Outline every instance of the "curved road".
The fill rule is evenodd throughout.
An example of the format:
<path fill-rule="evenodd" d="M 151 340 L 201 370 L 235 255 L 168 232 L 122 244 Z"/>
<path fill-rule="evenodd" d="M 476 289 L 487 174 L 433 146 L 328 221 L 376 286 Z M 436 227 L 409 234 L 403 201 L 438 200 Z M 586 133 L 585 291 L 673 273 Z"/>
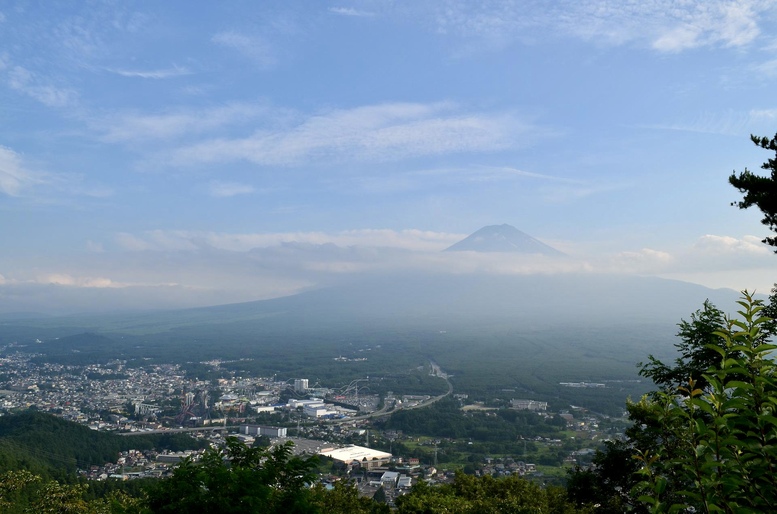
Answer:
<path fill-rule="evenodd" d="M 359 416 L 334 420 L 326 421 L 333 424 L 344 423 L 382 417 L 390 415 L 399 410 L 411 410 L 426 407 L 453 393 L 453 387 L 448 377 L 434 361 L 430 361 L 432 371 L 432 375 L 442 378 L 447 382 L 448 389 L 445 393 L 431 398 L 420 403 L 409 407 L 389 410 L 387 406 L 375 412 Z"/>

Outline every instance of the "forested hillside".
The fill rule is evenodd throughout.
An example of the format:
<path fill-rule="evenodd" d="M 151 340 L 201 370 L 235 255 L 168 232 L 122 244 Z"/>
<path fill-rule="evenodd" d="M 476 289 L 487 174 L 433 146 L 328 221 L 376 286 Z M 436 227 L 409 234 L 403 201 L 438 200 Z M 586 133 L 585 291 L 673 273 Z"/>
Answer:
<path fill-rule="evenodd" d="M 0 416 L 0 472 L 18 469 L 26 469 L 46 477 L 55 477 L 62 478 L 74 476 L 77 469 L 85 469 L 93 465 L 101 466 L 108 462 L 115 462 L 120 452 L 132 449 L 142 450 L 147 449 L 172 450 L 177 451 L 185 449 L 203 448 L 204 443 L 184 434 L 161 434 L 137 436 L 129 438 L 109 433 L 96 431 L 77 423 L 67 421 L 52 415 L 31 411 L 25 411 L 20 413 Z"/>

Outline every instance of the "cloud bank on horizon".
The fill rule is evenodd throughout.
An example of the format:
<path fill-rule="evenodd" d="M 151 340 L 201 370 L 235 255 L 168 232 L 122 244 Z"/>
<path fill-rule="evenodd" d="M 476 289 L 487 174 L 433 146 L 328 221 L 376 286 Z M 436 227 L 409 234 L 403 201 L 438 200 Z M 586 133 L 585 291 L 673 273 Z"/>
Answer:
<path fill-rule="evenodd" d="M 689 280 L 712 287 L 769 290 L 777 257 L 758 241 L 766 234 L 757 213 L 737 211 L 729 205 L 738 195 L 725 181 L 732 170 L 755 169 L 769 156 L 751 145 L 747 136 L 777 131 L 777 107 L 773 93 L 777 80 L 777 2 L 763 0 L 670 2 L 492 0 L 474 3 L 457 0 L 400 2 L 312 1 L 297 2 L 167 3 L 32 4 L 12 1 L 0 6 L 0 207 L 4 245 L 0 260 L 0 311 L 62 311 L 57 307 L 175 307 L 244 301 L 288 294 L 354 274 L 411 271 L 462 273 L 639 273 Z M 483 225 L 509 223 L 572 256 L 563 262 L 482 254 L 451 256 L 439 252 Z"/>

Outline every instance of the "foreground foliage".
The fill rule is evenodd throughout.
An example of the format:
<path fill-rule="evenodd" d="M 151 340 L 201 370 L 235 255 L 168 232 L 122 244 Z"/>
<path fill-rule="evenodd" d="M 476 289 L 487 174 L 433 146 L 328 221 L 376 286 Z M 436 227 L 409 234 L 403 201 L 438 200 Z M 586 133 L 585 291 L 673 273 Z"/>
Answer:
<path fill-rule="evenodd" d="M 764 342 L 762 327 L 769 319 L 761 315 L 763 305 L 746 292 L 741 302 L 740 319 L 727 320 L 726 325 L 718 334 L 726 344 L 722 347 L 710 345 L 719 355 L 719 361 L 702 374 L 707 386 L 700 389 L 696 379 L 690 376 L 687 385 L 681 388 L 682 396 L 664 392 L 649 400 L 645 399 L 640 406 L 646 418 L 665 435 L 655 449 L 643 449 L 637 454 L 644 480 L 639 486 L 645 491 L 641 498 L 655 512 L 670 512 L 693 507 L 698 512 L 767 512 L 777 510 L 777 387 L 776 366 L 770 355 L 777 346 Z"/>
<path fill-rule="evenodd" d="M 543 488 L 537 484 L 514 475 L 503 479 L 495 479 L 489 476 L 480 478 L 458 473 L 453 484 L 433 487 L 421 482 L 414 486 L 410 494 L 397 499 L 398 514 L 415 514 L 444 512 L 454 514 L 498 513 L 567 514 L 591 511 L 587 508 L 579 509 L 567 500 L 566 490 L 559 487 L 551 487 Z"/>
<path fill-rule="evenodd" d="M 324 506 L 328 506 L 330 511 L 337 512 L 332 506 L 333 500 L 327 497 L 328 492 L 323 489 L 309 487 L 317 479 L 314 471 L 317 461 L 315 457 L 302 458 L 292 455 L 293 445 L 289 443 L 269 449 L 251 448 L 230 437 L 224 449 L 212 449 L 206 452 L 199 463 L 187 459 L 179 465 L 171 478 L 161 481 L 149 492 L 148 506 L 152 512 L 165 513 L 196 512 L 205 514 L 250 513 L 311 513 L 322 512 Z M 361 504 L 341 488 L 332 494 L 348 503 L 353 512 L 371 512 L 359 509 Z"/>
<path fill-rule="evenodd" d="M 777 134 L 772 138 L 750 135 L 753 143 L 766 150 L 775 152 L 775 158 L 769 159 L 760 167 L 770 173 L 766 177 L 754 174 L 747 169 L 738 174 L 734 173 L 729 177 L 729 183 L 744 194 L 743 200 L 731 203 L 741 209 L 747 209 L 755 205 L 764 215 L 761 222 L 773 232 L 777 232 Z M 763 242 L 773 247 L 777 247 L 777 237 L 766 237 Z"/>
<path fill-rule="evenodd" d="M 654 379 L 661 389 L 628 406 L 634 426 L 627 431 L 628 441 L 611 444 L 593 460 L 597 466 L 590 470 L 579 470 L 570 477 L 569 495 L 580 504 L 599 505 L 599 512 L 728 512 L 771 512 L 777 510 L 777 368 L 772 356 L 776 346 L 768 342 L 775 326 L 762 303 L 746 292 L 742 295 L 738 319 L 728 318 L 708 304 L 693 316 L 691 322 L 681 324 L 680 358 L 670 367 L 653 358 L 643 369 L 643 374 Z"/>
<path fill-rule="evenodd" d="M 84 499 L 87 488 L 86 484 L 66 485 L 52 480 L 48 481 L 26 470 L 4 472 L 0 477 L 0 512 L 11 514 L 46 513 L 99 514 L 126 514 L 143 512 L 143 498 L 133 497 L 121 492 L 112 492 L 104 498 L 90 500 Z"/>

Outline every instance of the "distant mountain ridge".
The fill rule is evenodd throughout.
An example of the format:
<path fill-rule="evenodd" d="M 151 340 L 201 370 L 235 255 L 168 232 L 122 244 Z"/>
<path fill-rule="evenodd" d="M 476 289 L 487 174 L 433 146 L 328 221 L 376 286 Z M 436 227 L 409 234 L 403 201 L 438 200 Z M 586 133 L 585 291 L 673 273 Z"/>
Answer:
<path fill-rule="evenodd" d="M 247 324 L 255 334 L 259 327 L 273 327 L 283 333 L 302 327 L 319 327 L 342 324 L 353 326 L 385 319 L 400 323 L 421 321 L 435 327 L 443 320 L 469 324 L 497 320 L 510 326 L 553 325 L 564 323 L 605 324 L 657 321 L 671 326 L 700 307 L 706 298 L 725 311 L 735 308 L 738 292 L 726 289 L 710 289 L 700 285 L 661 278 L 586 273 L 522 275 L 398 273 L 385 276 L 361 276 L 355 280 L 274 299 L 179 310 L 36 320 L 29 334 L 42 334 L 41 338 L 51 337 L 42 332 L 43 327 L 71 324 L 78 328 L 73 333 L 86 334 L 85 343 L 93 352 L 104 346 L 109 353 L 110 345 L 101 344 L 98 334 L 111 332 L 143 334 L 190 328 L 194 332 L 203 325 L 225 326 L 233 323 Z M 65 336 L 59 339 L 59 346 L 65 346 L 69 339 Z M 19 326 L 29 325 L 31 321 L 19 320 Z"/>
<path fill-rule="evenodd" d="M 565 254 L 508 224 L 485 226 L 464 239 L 445 249 L 444 251 L 463 251 L 538 254 L 550 256 L 564 256 Z"/>

